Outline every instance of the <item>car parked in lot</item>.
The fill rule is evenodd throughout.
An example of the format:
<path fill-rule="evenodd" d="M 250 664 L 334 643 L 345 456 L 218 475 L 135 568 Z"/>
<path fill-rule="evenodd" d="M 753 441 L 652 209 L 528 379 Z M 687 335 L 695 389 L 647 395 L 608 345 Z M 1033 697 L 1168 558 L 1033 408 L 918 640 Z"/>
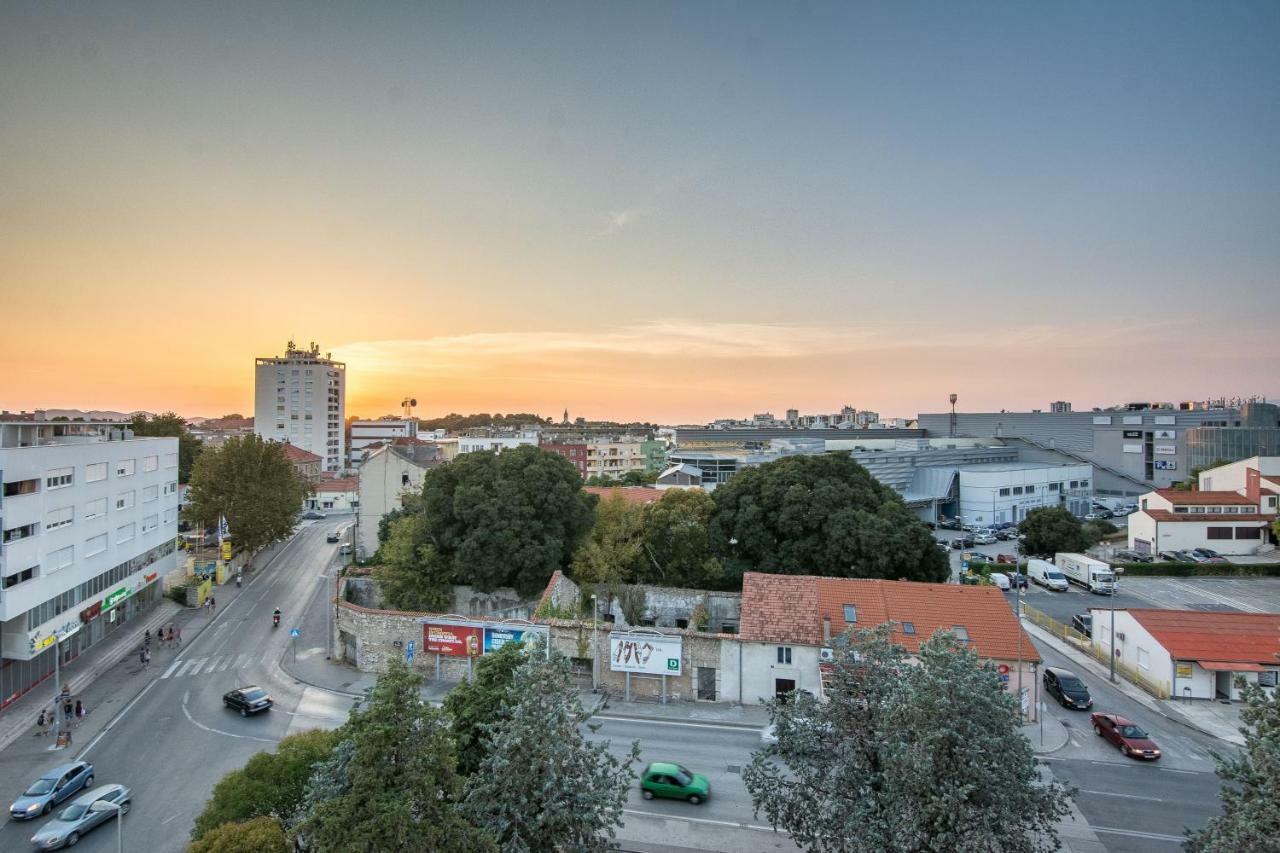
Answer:
<path fill-rule="evenodd" d="M 108 821 L 127 813 L 131 805 L 130 790 L 121 784 L 109 784 L 77 798 L 53 819 L 44 825 L 30 840 L 38 849 L 49 850 L 76 845 L 87 832 Z M 94 809 L 93 805 L 98 802 L 113 804 L 119 808 L 112 808 L 104 806 Z"/>
<path fill-rule="evenodd" d="M 961 530 L 961 524 L 959 520 L 954 518 L 940 517 L 937 523 L 937 529 L 956 530 Z"/>
<path fill-rule="evenodd" d="M 1028 579 L 1026 575 L 1016 571 L 1014 572 L 1005 572 L 1013 589 L 1028 589 Z"/>
<path fill-rule="evenodd" d="M 981 552 L 975 551 L 963 551 L 961 555 L 962 562 L 975 563 L 989 563 L 994 562 L 993 558 Z"/>
<path fill-rule="evenodd" d="M 938 549 L 944 552 L 948 552 L 951 550 L 951 546 L 947 542 L 941 541 L 937 541 L 936 545 Z"/>
<path fill-rule="evenodd" d="M 1195 562 L 1187 552 L 1179 550 L 1167 550 L 1159 552 L 1159 558 L 1164 561 L 1172 562 L 1185 563 Z"/>
<path fill-rule="evenodd" d="M 302 513 L 301 518 L 307 520 L 315 520 L 324 519 L 328 516 L 324 512 L 317 510 L 308 510 Z"/>
<path fill-rule="evenodd" d="M 1046 667 L 1043 673 L 1042 682 L 1045 691 L 1058 700 L 1060 704 L 1069 709 L 1086 710 L 1093 706 L 1093 700 L 1086 686 L 1073 672 L 1057 667 Z"/>
<path fill-rule="evenodd" d="M 1144 554 L 1137 551 L 1125 549 L 1115 551 L 1112 557 L 1114 562 L 1143 563 L 1151 563 L 1155 559 L 1149 554 Z"/>
<path fill-rule="evenodd" d="M 223 703 L 225 707 L 238 711 L 243 716 L 269 709 L 273 705 L 273 701 L 267 691 L 254 685 L 250 685 L 231 690 L 223 695 Z"/>
<path fill-rule="evenodd" d="M 705 776 L 690 771 L 679 764 L 663 762 L 652 762 L 646 766 L 639 782 L 643 799 L 652 799 L 656 797 L 685 800 L 696 805 L 706 800 L 710 793 L 709 782 Z"/>
<path fill-rule="evenodd" d="M 1018 540 L 1019 536 L 1018 530 L 1016 526 L 1012 526 L 996 531 L 996 537 L 998 541 L 1014 541 Z"/>
<path fill-rule="evenodd" d="M 1192 559 L 1198 562 L 1213 563 L 1224 563 L 1228 562 L 1225 557 L 1213 550 L 1208 548 L 1194 548 L 1189 553 Z"/>
<path fill-rule="evenodd" d="M 55 806 L 69 798 L 77 792 L 92 785 L 94 769 L 92 764 L 84 761 L 76 761 L 54 767 L 36 780 L 10 805 L 10 817 L 14 820 L 30 819 L 48 813 Z"/>
<path fill-rule="evenodd" d="M 1072 618 L 1071 627 L 1081 634 L 1087 637 L 1092 637 L 1092 614 L 1076 614 Z"/>
<path fill-rule="evenodd" d="M 983 530 L 974 534 L 973 539 L 976 545 L 987 545 L 994 544 L 998 541 L 995 532 L 988 530 Z"/>
<path fill-rule="evenodd" d="M 969 537 L 959 537 L 951 540 L 951 548 L 957 550 L 974 547 L 975 543 L 973 539 Z"/>
<path fill-rule="evenodd" d="M 1108 510 L 1095 510 L 1083 516 L 1086 521 L 1106 520 L 1112 518 L 1112 513 Z"/>
<path fill-rule="evenodd" d="M 1013 588 L 1010 580 L 1008 576 L 1001 572 L 992 572 L 989 576 L 993 584 L 1002 591 L 1008 591 Z"/>
<path fill-rule="evenodd" d="M 1000 564 L 1008 564 L 1017 565 L 1017 556 L 1010 554 L 998 554 L 995 561 Z"/>
<path fill-rule="evenodd" d="M 1095 733 L 1117 747 L 1127 757 L 1149 760 L 1159 760 L 1162 751 L 1147 732 L 1139 726 L 1126 718 L 1119 715 L 1102 713 L 1093 713 L 1091 719 Z"/>

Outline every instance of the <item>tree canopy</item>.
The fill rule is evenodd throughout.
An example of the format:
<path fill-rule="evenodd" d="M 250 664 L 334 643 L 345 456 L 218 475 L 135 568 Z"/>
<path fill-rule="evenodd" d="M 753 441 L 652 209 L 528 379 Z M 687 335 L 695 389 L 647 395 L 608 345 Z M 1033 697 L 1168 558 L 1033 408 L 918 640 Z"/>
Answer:
<path fill-rule="evenodd" d="M 244 821 L 223 824 L 212 829 L 188 846 L 187 853 L 291 853 L 292 849 L 279 822 L 271 817 L 263 816 Z"/>
<path fill-rule="evenodd" d="M 178 437 L 178 481 L 185 484 L 189 482 L 195 461 L 203 447 L 203 443 L 189 431 L 187 421 L 172 411 L 152 416 L 142 413 L 134 415 L 129 425 L 137 437 Z"/>
<path fill-rule="evenodd" d="M 1082 552 L 1098 542 L 1099 529 L 1095 527 L 1088 528 L 1064 506 L 1033 508 L 1019 525 L 1018 530 L 1023 537 L 1023 552 L 1030 555 Z"/>
<path fill-rule="evenodd" d="M 707 529 L 716 505 L 712 497 L 700 489 L 670 489 L 665 491 L 660 499 L 644 506 L 642 523 L 644 544 L 649 558 L 640 568 L 638 580 L 644 583 L 699 589 L 718 589 L 724 586 L 724 572 L 719 560 L 711 553 Z"/>
<path fill-rule="evenodd" d="M 353 710 L 342 730 L 342 738 L 328 760 L 318 765 L 308 788 L 304 815 L 297 828 L 307 838 L 309 849 L 322 853 L 377 853 L 389 850 L 429 853 L 483 853 L 495 850 L 490 838 L 464 820 L 457 806 L 462 790 L 462 778 L 457 772 L 453 745 L 444 714 L 423 699 L 420 690 L 422 679 L 397 658 L 392 661 L 370 692 L 366 706 Z"/>
<path fill-rule="evenodd" d="M 560 456 L 529 445 L 498 453 L 465 453 L 449 464 L 427 471 L 415 515 L 422 519 L 421 526 L 394 525 L 384 551 L 392 546 L 398 535 L 413 537 L 404 551 L 418 556 L 414 565 L 436 577 L 446 576 L 453 583 L 470 584 L 485 592 L 509 586 L 526 596 L 541 591 L 555 570 L 564 568 L 593 522 L 592 510 L 596 497 L 582 491 L 581 482 L 572 463 Z M 402 565 L 398 571 L 414 571 Z"/>
<path fill-rule="evenodd" d="M 516 670 L 526 661 L 523 643 L 506 643 L 497 652 L 480 657 L 472 679 L 460 683 L 450 690 L 443 700 L 443 709 L 449 719 L 458 753 L 458 771 L 464 775 L 472 775 L 478 770 L 486 754 L 485 741 L 487 727 L 507 719 L 509 715 L 510 693 Z"/>
<path fill-rule="evenodd" d="M 335 733 L 316 729 L 302 732 L 282 738 L 275 753 L 261 752 L 250 758 L 244 768 L 230 772 L 216 785 L 204 810 L 197 818 L 191 832 L 193 840 L 199 840 L 219 826 L 263 816 L 284 820 L 291 819 L 303 801 L 304 792 L 314 764 L 328 757 L 337 740 Z"/>
<path fill-rule="evenodd" d="M 837 653 L 824 703 L 802 691 L 769 703 L 779 741 L 756 753 L 742 775 L 757 814 L 763 812 L 772 825 L 786 829 L 801 848 L 814 853 L 861 853 L 970 850 L 1031 851 L 1057 848 L 1055 822 L 1067 813 L 1068 791 L 1056 781 L 1041 783 L 1029 742 L 1018 733 L 1018 700 L 1003 689 L 994 666 L 950 634 L 939 632 L 910 657 L 884 627 L 855 635 Z"/>
<path fill-rule="evenodd" d="M 715 511 L 709 525 L 710 548 L 727 569 L 727 582 L 739 586 L 742 572 L 750 570 L 789 574 L 941 581 L 949 575 L 948 559 L 938 551 L 933 537 L 893 490 L 875 480 L 868 471 L 843 452 L 811 456 L 792 456 L 742 471 L 714 492 Z"/>
<path fill-rule="evenodd" d="M 603 495 L 596 506 L 594 523 L 587 536 L 573 556 L 571 569 L 573 577 L 580 582 L 613 585 L 631 582 L 644 570 L 646 558 L 642 534 L 644 515 L 642 507 L 627 500 L 621 492 Z"/>
<path fill-rule="evenodd" d="M 1255 683 L 1237 680 L 1244 703 L 1240 715 L 1245 745 L 1237 754 L 1217 757 L 1217 775 L 1228 784 L 1222 786 L 1220 794 L 1222 814 L 1211 819 L 1204 829 L 1188 838 L 1185 848 L 1193 853 L 1230 853 L 1275 849 L 1280 832 L 1280 690 L 1268 692 Z"/>
<path fill-rule="evenodd" d="M 284 454 L 280 444 L 266 441 L 255 435 L 233 437 L 221 446 L 201 453 L 193 469 L 188 495 L 187 517 L 205 526 L 216 524 L 220 516 L 225 517 L 234 541 L 252 551 L 288 536 L 295 528 L 296 518 L 308 489 Z"/>
<path fill-rule="evenodd" d="M 509 693 L 507 717 L 486 728 L 485 755 L 476 774 L 469 779 L 463 809 L 475 824 L 491 832 L 503 850 L 527 853 L 557 853 L 569 850 L 593 853 L 610 849 L 635 772 L 631 769 L 639 754 L 638 742 L 623 759 L 611 754 L 608 741 L 589 743 L 581 730 L 591 715 L 582 709 L 566 657 L 557 653 L 548 658 L 535 647 L 515 673 Z"/>

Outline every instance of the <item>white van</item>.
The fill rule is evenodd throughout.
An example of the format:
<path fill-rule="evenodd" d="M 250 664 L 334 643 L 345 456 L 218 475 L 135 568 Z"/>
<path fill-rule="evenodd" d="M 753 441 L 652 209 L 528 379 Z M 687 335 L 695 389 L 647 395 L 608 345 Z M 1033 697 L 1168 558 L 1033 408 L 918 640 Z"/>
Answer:
<path fill-rule="evenodd" d="M 1066 591 L 1069 585 L 1067 577 L 1054 565 L 1048 561 L 1037 559 L 1029 559 L 1027 573 L 1031 582 L 1037 583 L 1051 590 Z"/>

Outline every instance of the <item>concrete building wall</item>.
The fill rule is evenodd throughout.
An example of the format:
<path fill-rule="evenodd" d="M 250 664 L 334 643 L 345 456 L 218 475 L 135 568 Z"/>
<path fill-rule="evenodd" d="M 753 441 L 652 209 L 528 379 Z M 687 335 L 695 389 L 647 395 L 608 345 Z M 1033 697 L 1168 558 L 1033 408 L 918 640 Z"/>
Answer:
<path fill-rule="evenodd" d="M 360 554 L 365 557 L 371 556 L 378 548 L 378 522 L 390 511 L 401 507 L 404 496 L 420 492 L 427 468 L 406 459 L 388 447 L 383 447 L 367 457 L 358 472 L 359 492 L 357 547 Z"/>
<path fill-rule="evenodd" d="M 750 642 L 742 641 L 741 646 L 742 700 L 743 704 L 761 704 L 776 696 L 779 680 L 794 682 L 794 688 L 808 691 L 817 696 L 822 694 L 818 665 L 819 661 L 819 648 L 811 646 Z M 790 663 L 777 661 L 779 647 L 791 649 Z"/>
<path fill-rule="evenodd" d="M 1142 677 L 1163 690 L 1166 695 L 1173 696 L 1174 680 L 1174 670 L 1172 660 L 1167 650 L 1127 611 L 1091 608 L 1090 612 L 1093 618 L 1092 643 L 1102 654 L 1104 660 L 1114 651 L 1111 642 L 1113 613 L 1116 657 L 1117 663 L 1136 670 Z"/>
<path fill-rule="evenodd" d="M 1225 555 L 1251 555 L 1269 541 L 1266 536 L 1267 521 L 1233 521 L 1227 516 L 1197 521 L 1160 522 L 1148 521 L 1148 516 L 1140 511 L 1129 515 L 1129 543 L 1135 550 L 1139 539 L 1149 539 L 1155 536 L 1158 528 L 1158 540 L 1154 546 L 1154 553 L 1166 550 L 1187 550 L 1195 548 L 1208 548 Z M 1231 539 L 1209 538 L 1209 527 L 1220 528 L 1259 530 L 1257 538 L 1236 539 L 1239 534 L 1234 532 Z"/>
<path fill-rule="evenodd" d="M 965 522 L 978 524 L 1017 523 L 1024 519 L 1031 510 L 1042 507 L 1064 506 L 1080 516 L 1088 512 L 1092 493 L 1093 466 L 1079 463 L 1059 466 L 1035 465 L 1031 463 L 969 466 L 959 467 L 960 516 Z"/>

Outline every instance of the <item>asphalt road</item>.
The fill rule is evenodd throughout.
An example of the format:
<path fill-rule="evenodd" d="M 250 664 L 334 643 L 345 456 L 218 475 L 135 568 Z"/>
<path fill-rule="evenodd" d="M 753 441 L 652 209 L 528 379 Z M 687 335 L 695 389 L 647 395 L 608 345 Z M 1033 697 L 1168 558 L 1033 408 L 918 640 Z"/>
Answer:
<path fill-rule="evenodd" d="M 1199 829 L 1218 811 L 1219 784 L 1210 751 L 1225 752 L 1233 747 L 1152 711 L 1103 680 L 1085 674 L 1081 676 L 1094 699 L 1094 711 L 1122 714 L 1145 728 L 1162 750 L 1161 760 L 1152 763 L 1123 758 L 1119 751 L 1093 733 L 1088 712 L 1066 710 L 1046 695 L 1050 714 L 1068 726 L 1070 740 L 1066 748 L 1044 758 L 1055 777 L 1078 788 L 1075 803 L 1109 851 L 1116 853 L 1170 853 L 1179 849 L 1185 829 Z M 1071 660 L 1042 644 L 1036 645 L 1046 664 L 1072 669 Z"/>
<path fill-rule="evenodd" d="M 312 701 L 307 690 L 284 675 L 276 664 L 289 645 L 289 631 L 301 613 L 311 614 L 300 626 L 299 655 L 323 646 L 325 607 L 316 606 L 321 574 L 334 565 L 337 546 L 325 542 L 325 533 L 348 522 L 335 518 L 304 527 L 264 570 L 260 568 L 232 603 L 220 606 L 211 623 L 182 650 L 155 649 L 150 669 L 143 673 L 135 657 L 120 663 L 95 689 L 127 694 L 90 696 L 90 708 L 116 717 L 111 726 L 90 741 L 59 754 L 33 754 L 29 744 L 19 742 L 0 756 L 0 798 L 5 804 L 44 769 L 72 758 L 85 758 L 95 765 L 96 784 L 119 782 L 132 789 L 132 808 L 123 825 L 125 849 L 158 853 L 183 850 L 192 825 L 214 785 L 229 771 L 239 768 L 256 752 L 271 748 L 294 727 L 311 728 L 326 718 L 344 719 L 350 702 Z M 267 688 L 277 704 L 271 710 L 246 719 L 222 706 L 221 697 L 228 689 L 253 683 Z M 18 824 L 8 820 L 0 829 L 0 851 L 31 850 L 29 839 L 44 819 Z M 79 842 L 78 851 L 115 851 L 115 826 L 109 821 Z M 284 613 L 283 625 L 273 630 L 270 613 L 278 605 Z"/>

